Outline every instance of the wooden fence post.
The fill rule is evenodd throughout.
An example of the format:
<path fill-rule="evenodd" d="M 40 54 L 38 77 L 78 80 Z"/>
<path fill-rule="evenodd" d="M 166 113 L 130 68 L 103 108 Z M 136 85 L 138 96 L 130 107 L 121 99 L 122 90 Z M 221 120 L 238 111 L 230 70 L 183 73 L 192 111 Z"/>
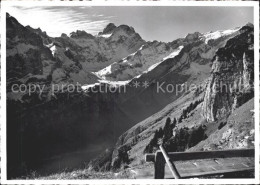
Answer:
<path fill-rule="evenodd" d="M 155 155 L 154 170 L 155 168 L 154 177 L 156 179 L 164 179 L 165 173 L 165 161 L 163 155 L 160 151 L 157 151 Z"/>
<path fill-rule="evenodd" d="M 169 167 L 169 168 L 172 173 L 172 175 L 173 175 L 175 179 L 179 179 L 181 178 L 179 173 L 178 172 L 176 167 L 172 161 L 171 160 L 169 156 L 162 145 L 159 146 L 159 147 L 162 152 L 164 158 L 166 162 Z"/>

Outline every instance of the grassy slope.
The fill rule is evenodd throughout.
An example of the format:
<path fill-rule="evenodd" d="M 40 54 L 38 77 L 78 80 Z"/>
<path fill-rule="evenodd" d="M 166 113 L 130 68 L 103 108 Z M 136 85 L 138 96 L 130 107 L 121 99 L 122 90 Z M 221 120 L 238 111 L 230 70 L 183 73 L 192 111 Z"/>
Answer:
<path fill-rule="evenodd" d="M 134 126 L 124 133 L 120 139 L 122 143 L 117 143 L 117 146 L 122 145 L 130 145 L 131 149 L 129 153 L 130 160 L 132 160 L 130 167 L 138 167 L 139 164 L 143 165 L 144 161 L 144 156 L 143 152 L 145 147 L 149 142 L 153 136 L 156 130 L 160 128 L 160 127 L 164 127 L 167 117 L 169 117 L 173 120 L 174 117 L 178 118 L 181 114 L 183 109 L 189 106 L 191 102 L 194 102 L 203 98 L 204 93 L 196 94 L 194 89 L 186 92 L 180 97 L 176 100 L 172 102 L 168 102 L 170 103 L 160 111 L 156 113 L 139 123 Z M 209 74 L 210 69 L 210 65 L 200 65 L 196 63 L 191 63 L 190 68 L 183 71 L 184 74 L 188 74 L 192 77 L 188 79 L 187 84 L 196 84 L 197 86 L 201 85 L 203 87 L 205 86 L 206 80 L 210 73 Z M 195 110 L 191 112 L 191 116 L 183 121 L 178 127 L 182 127 L 186 126 L 191 127 L 203 122 L 204 119 L 201 116 L 201 104 L 199 104 Z"/>
<path fill-rule="evenodd" d="M 221 129 L 217 130 L 213 133 L 205 140 L 201 142 L 197 145 L 189 150 L 190 151 L 197 151 L 202 149 L 207 150 L 223 149 L 242 148 L 250 148 L 254 147 L 254 125 L 253 112 L 250 110 L 254 110 L 254 98 L 253 98 L 234 111 L 231 115 L 227 120 L 227 124 Z"/>
<path fill-rule="evenodd" d="M 254 147 L 254 122 L 251 109 L 252 111 L 254 108 L 254 99 L 252 99 L 237 109 L 227 120 L 227 124 L 219 130 L 218 129 L 219 124 L 222 120 L 218 122 L 211 123 L 207 123 L 207 130 L 209 137 L 205 140 L 201 142 L 197 145 L 187 150 L 188 151 L 211 150 L 225 149 L 240 148 L 250 148 Z M 135 178 L 152 178 L 154 169 L 153 163 L 145 163 L 143 159 L 144 155 L 142 151 L 152 137 L 148 137 L 137 144 L 132 146 L 130 153 L 130 157 L 133 161 L 131 163 L 132 170 L 136 171 Z M 186 126 L 191 127 L 201 122 L 205 123 L 203 119 L 200 114 L 200 105 L 190 114 L 193 115 L 182 122 L 178 127 Z M 174 110 L 178 107 L 178 101 L 180 106 L 182 101 L 187 102 L 187 103 L 191 101 L 189 95 L 182 97 L 176 102 L 166 107 L 163 111 L 167 112 L 168 109 L 168 114 L 163 116 L 168 116 L 172 117 L 177 115 L 178 113 L 170 111 L 172 107 L 176 106 Z M 164 125 L 166 119 L 162 119 L 161 121 L 149 125 L 149 128 L 140 134 L 144 136 L 150 134 L 149 132 Z M 166 168 L 165 177 L 172 177 L 167 166 Z M 155 118 L 158 115 L 154 115 Z M 144 120 L 148 122 L 150 120 Z M 221 143 L 218 142 L 221 141 Z"/>
<path fill-rule="evenodd" d="M 133 178 L 132 174 L 130 173 L 126 170 L 121 172 L 122 173 L 104 172 L 98 172 L 86 169 L 83 169 L 79 170 L 75 170 L 72 172 L 65 172 L 57 173 L 47 176 L 42 176 L 40 177 L 33 173 L 29 176 L 25 178 L 29 179 L 48 180 L 65 180 L 72 179 L 126 179 Z"/>

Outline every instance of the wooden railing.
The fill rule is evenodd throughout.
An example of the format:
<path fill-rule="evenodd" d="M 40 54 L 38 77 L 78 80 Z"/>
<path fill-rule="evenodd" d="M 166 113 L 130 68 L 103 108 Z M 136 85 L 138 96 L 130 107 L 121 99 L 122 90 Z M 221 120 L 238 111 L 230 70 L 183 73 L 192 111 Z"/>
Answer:
<path fill-rule="evenodd" d="M 202 176 L 209 175 L 213 175 L 229 173 L 237 172 L 252 171 L 254 170 L 254 166 L 255 164 L 254 159 L 255 149 L 245 149 L 225 150 L 213 151 L 191 152 L 173 152 L 167 153 L 161 145 L 159 150 L 154 154 L 145 154 L 145 162 L 154 162 L 154 179 L 163 179 L 165 175 L 165 163 L 167 164 L 171 173 L 173 177 L 177 179 L 182 178 L 186 178 Z"/>

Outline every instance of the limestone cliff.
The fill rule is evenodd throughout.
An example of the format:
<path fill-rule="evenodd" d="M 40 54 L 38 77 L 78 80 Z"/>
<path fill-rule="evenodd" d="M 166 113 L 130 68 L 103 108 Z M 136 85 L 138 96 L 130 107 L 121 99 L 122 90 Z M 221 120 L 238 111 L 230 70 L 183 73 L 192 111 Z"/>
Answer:
<path fill-rule="evenodd" d="M 215 121 L 219 119 L 227 117 L 233 110 L 253 97 L 254 92 L 253 87 L 254 72 L 253 68 L 254 64 L 253 43 L 253 26 L 247 25 L 240 29 L 241 34 L 229 40 L 225 46 L 217 51 L 216 55 L 213 60 L 211 75 L 208 81 L 203 104 L 202 113 L 205 118 L 209 121 Z"/>

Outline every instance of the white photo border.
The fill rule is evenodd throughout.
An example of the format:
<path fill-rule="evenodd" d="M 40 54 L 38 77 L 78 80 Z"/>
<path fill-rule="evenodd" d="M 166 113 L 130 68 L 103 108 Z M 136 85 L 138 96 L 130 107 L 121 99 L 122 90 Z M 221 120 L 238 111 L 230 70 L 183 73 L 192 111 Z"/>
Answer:
<path fill-rule="evenodd" d="M 1 108 L 0 112 L 1 134 L 1 184 L 74 184 L 159 184 L 216 184 L 259 184 L 259 2 L 255 1 L 130 1 L 113 1 L 100 0 L 96 1 L 2 1 L 1 4 L 1 87 Z M 245 179 L 112 179 L 105 180 L 101 179 L 89 180 L 20 180 L 7 180 L 6 139 L 6 66 L 6 12 L 10 6 L 217 6 L 228 6 L 237 7 L 241 6 L 246 7 L 254 7 L 254 50 L 255 48 L 254 57 L 255 61 L 254 65 L 255 83 L 255 160 L 255 178 Z"/>

